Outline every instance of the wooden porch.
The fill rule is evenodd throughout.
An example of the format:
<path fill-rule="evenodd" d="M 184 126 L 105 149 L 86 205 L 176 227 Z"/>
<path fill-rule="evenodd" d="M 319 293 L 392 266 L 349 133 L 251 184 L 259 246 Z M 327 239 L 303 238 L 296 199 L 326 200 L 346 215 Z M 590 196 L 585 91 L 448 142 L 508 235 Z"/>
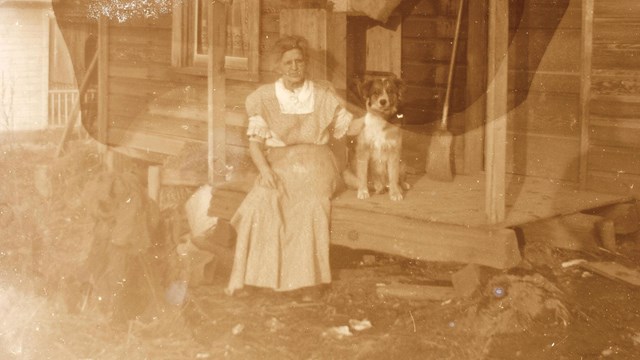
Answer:
<path fill-rule="evenodd" d="M 332 243 L 350 248 L 371 250 L 426 261 L 439 261 L 473 263 L 499 268 L 508 268 L 517 265 L 521 258 L 515 227 L 532 222 L 634 200 L 629 196 L 613 195 L 581 190 L 578 185 L 541 178 L 514 176 L 507 177 L 506 208 L 506 220 L 496 224 L 489 224 L 485 212 L 485 175 L 470 176 L 458 175 L 453 183 L 434 181 L 425 176 L 409 179 L 413 187 L 400 202 L 390 201 L 386 194 L 376 195 L 365 201 L 357 199 L 355 192 L 351 190 L 342 192 L 333 200 L 331 221 Z M 229 219 L 243 198 L 251 181 L 223 184 L 213 192 L 213 215 Z"/>

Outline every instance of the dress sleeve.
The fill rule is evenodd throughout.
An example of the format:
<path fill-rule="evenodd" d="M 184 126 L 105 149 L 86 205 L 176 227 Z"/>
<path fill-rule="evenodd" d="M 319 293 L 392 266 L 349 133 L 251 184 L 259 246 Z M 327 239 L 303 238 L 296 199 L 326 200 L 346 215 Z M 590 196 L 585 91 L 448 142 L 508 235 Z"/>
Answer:
<path fill-rule="evenodd" d="M 262 142 L 271 137 L 271 132 L 266 121 L 263 117 L 263 113 L 262 98 L 260 94 L 260 88 L 248 96 L 245 102 L 246 111 L 249 118 L 247 131 L 247 135 L 250 141 L 255 141 Z"/>
<path fill-rule="evenodd" d="M 336 112 L 334 120 L 334 129 L 333 134 L 334 138 L 338 139 L 343 137 L 346 133 L 353 119 L 353 115 L 343 107 L 339 106 Z"/>
<path fill-rule="evenodd" d="M 247 135 L 250 141 L 254 141 L 263 142 L 267 139 L 272 138 L 271 132 L 265 120 L 260 115 L 250 116 L 247 131 Z"/>
<path fill-rule="evenodd" d="M 331 85 L 327 85 L 326 88 L 328 98 L 326 102 L 328 109 L 328 114 L 333 117 L 331 119 L 331 124 L 333 127 L 333 136 L 337 139 L 342 138 L 346 133 L 353 118 L 353 115 L 344 107 L 344 102 L 337 94 Z"/>

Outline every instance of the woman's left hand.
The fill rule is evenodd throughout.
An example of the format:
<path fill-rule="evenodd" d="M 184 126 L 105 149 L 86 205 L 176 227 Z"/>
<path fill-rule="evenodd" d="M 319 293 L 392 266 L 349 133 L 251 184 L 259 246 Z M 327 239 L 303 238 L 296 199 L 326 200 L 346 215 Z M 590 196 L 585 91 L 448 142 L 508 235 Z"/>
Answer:
<path fill-rule="evenodd" d="M 261 185 L 268 188 L 274 189 L 277 187 L 277 183 L 278 179 L 276 174 L 273 170 L 269 169 L 268 170 L 261 172 L 259 181 L 260 185 Z"/>

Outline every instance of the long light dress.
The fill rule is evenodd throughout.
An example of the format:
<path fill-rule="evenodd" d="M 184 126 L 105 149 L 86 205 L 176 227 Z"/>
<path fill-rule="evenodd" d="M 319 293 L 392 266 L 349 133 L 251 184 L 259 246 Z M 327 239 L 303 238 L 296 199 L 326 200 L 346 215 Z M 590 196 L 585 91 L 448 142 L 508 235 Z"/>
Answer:
<path fill-rule="evenodd" d="M 329 259 L 329 240 L 330 199 L 334 193 L 339 176 L 335 160 L 328 144 L 331 134 L 337 138 L 343 137 L 353 116 L 343 108 L 335 94 L 329 86 L 306 80 L 302 88 L 294 92 L 285 89 L 280 79 L 273 84 L 263 85 L 246 98 L 246 107 L 249 117 L 248 135 L 250 140 L 264 142 L 267 148 L 266 158 L 278 178 L 276 189 L 265 187 L 256 182 L 230 221 L 237 234 L 234 262 L 227 292 L 231 294 L 236 290 L 248 285 L 286 291 L 331 282 Z"/>

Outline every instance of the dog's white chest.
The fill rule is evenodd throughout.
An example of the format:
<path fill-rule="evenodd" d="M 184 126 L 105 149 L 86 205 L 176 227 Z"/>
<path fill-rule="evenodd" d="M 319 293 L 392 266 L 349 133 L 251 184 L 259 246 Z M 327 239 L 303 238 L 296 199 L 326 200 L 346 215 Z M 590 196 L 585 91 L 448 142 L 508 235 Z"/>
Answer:
<path fill-rule="evenodd" d="M 380 117 L 374 116 L 368 113 L 365 117 L 364 122 L 363 136 L 366 143 L 376 150 L 380 150 L 385 147 L 391 147 L 396 145 L 396 141 L 387 137 L 387 132 L 385 131 L 386 121 Z"/>

